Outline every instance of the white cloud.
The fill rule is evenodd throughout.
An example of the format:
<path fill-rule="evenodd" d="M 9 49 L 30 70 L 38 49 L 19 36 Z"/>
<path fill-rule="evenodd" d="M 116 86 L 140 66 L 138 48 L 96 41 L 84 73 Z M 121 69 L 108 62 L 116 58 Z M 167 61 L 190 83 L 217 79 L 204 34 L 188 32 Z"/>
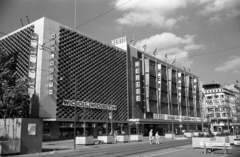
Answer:
<path fill-rule="evenodd" d="M 227 72 L 232 71 L 233 73 L 237 73 L 240 71 L 238 70 L 240 67 L 240 57 L 236 56 L 232 56 L 234 57 L 230 57 L 229 59 L 230 60 L 226 62 L 221 64 L 213 70 L 217 71 L 215 72 Z"/>
<path fill-rule="evenodd" d="M 221 21 L 221 18 L 220 17 L 216 15 L 217 16 L 212 17 L 211 16 L 209 21 L 211 25 L 216 23 L 217 22 Z"/>
<path fill-rule="evenodd" d="M 160 59 L 164 60 L 164 57 L 166 53 L 168 57 L 168 61 L 171 63 L 175 58 L 177 58 L 177 62 L 179 65 L 183 65 L 183 63 L 185 67 L 190 67 L 193 62 L 193 61 L 188 58 L 190 50 L 194 50 L 202 48 L 204 46 L 195 44 L 194 40 L 195 36 L 193 35 L 186 35 L 183 37 L 179 37 L 174 34 L 170 33 L 161 33 L 163 34 L 158 34 L 154 36 L 152 36 L 148 38 L 143 39 L 137 42 L 135 46 L 140 49 L 146 44 L 147 46 L 146 52 L 152 54 L 155 49 L 158 48 L 158 51 L 156 57 L 160 58 Z"/>
<path fill-rule="evenodd" d="M 223 12 L 226 13 L 227 16 L 233 16 L 240 15 L 240 8 L 239 10 L 240 5 L 240 1 L 238 0 L 200 0 L 199 3 L 200 4 L 204 6 L 203 10 L 201 12 L 202 14 L 207 15 L 214 13 L 214 14 L 218 13 L 218 14 Z"/>
<path fill-rule="evenodd" d="M 240 70 L 237 69 L 232 72 L 235 74 L 240 74 Z"/>
<path fill-rule="evenodd" d="M 121 18 L 117 19 L 117 22 L 124 25 L 133 26 L 148 26 L 148 25 L 159 28 L 171 28 L 176 25 L 176 23 L 187 18 L 183 18 L 183 16 L 178 16 L 180 15 L 174 17 L 174 13 L 179 9 L 184 8 L 186 7 L 189 0 L 167 0 L 169 1 L 163 0 L 149 0 L 145 1 L 139 0 L 134 0 L 118 8 L 118 10 L 126 12 L 125 13 Z M 116 8 L 122 4 L 126 3 L 126 0 L 116 0 L 114 4 Z"/>

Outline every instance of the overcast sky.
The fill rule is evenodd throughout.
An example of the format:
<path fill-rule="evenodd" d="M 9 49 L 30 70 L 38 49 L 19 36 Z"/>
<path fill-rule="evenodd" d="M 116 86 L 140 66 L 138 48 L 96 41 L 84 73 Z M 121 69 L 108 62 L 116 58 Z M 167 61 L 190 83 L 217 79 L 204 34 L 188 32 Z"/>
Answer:
<path fill-rule="evenodd" d="M 134 38 L 135 46 L 141 49 L 143 45 L 147 45 L 146 52 L 151 54 L 158 47 L 157 57 L 163 60 L 166 53 L 170 64 L 176 58 L 177 66 L 184 67 L 188 70 L 190 69 L 192 73 L 198 76 L 203 83 L 208 83 L 214 81 L 222 84 L 235 83 L 237 79 L 240 83 L 240 0 L 76 0 L 77 4 L 77 30 L 107 44 L 111 44 L 111 40 L 120 37 L 127 36 L 128 42 Z M 9 33 L 21 27 L 21 22 L 21 18 L 26 26 L 27 23 L 26 14 L 32 22 L 42 17 L 46 17 L 68 26 L 73 27 L 74 21 L 74 0 L 0 0 L 0 32 Z M 87 23 L 86 22 L 102 14 L 103 15 Z M 0 37 L 4 36 L 0 33 Z M 115 8 L 115 10 L 109 11 Z"/>

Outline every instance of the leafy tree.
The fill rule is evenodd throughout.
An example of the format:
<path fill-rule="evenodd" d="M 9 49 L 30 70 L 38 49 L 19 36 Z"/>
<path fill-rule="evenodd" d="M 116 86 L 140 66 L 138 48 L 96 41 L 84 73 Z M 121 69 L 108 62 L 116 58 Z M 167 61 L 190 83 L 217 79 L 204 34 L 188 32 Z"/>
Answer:
<path fill-rule="evenodd" d="M 29 95 L 27 90 L 28 88 L 28 82 L 27 78 L 18 78 L 17 73 L 16 66 L 17 68 L 17 53 L 8 54 L 7 52 L 0 49 L 0 115 L 2 119 L 3 117 L 4 123 L 4 130 L 3 134 L 4 136 L 8 135 L 6 123 L 6 118 L 11 118 L 28 117 Z"/>
<path fill-rule="evenodd" d="M 240 93 L 235 99 L 235 111 L 236 109 L 235 115 L 237 119 L 237 121 L 235 122 L 240 123 Z"/>

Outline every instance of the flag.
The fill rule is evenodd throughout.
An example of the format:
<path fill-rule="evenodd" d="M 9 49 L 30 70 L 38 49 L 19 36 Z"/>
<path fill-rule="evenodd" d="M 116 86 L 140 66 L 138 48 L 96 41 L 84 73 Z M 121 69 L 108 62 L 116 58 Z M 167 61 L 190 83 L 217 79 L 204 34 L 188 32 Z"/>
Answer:
<path fill-rule="evenodd" d="M 143 47 L 143 50 L 145 53 L 146 49 L 146 43 Z"/>
<path fill-rule="evenodd" d="M 172 63 L 172 65 L 176 66 L 175 65 L 176 61 L 176 57 L 175 59 Z"/>
<path fill-rule="evenodd" d="M 240 83 L 238 82 L 240 81 L 236 80 L 237 83 Z"/>
<path fill-rule="evenodd" d="M 167 61 L 167 52 L 165 55 L 164 61 Z"/>
<path fill-rule="evenodd" d="M 156 48 L 153 53 L 154 56 L 156 56 L 157 50 L 157 48 Z"/>
<path fill-rule="evenodd" d="M 130 42 L 130 46 L 131 44 L 133 47 L 134 43 L 134 41 L 133 38 Z"/>
<path fill-rule="evenodd" d="M 183 67 L 186 72 L 186 69 L 183 65 Z"/>

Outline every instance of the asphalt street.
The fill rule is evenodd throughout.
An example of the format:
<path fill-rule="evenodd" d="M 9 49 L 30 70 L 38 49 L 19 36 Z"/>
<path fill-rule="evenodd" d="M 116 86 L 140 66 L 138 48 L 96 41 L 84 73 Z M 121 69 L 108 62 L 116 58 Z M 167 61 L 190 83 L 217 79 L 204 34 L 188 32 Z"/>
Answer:
<path fill-rule="evenodd" d="M 107 144 L 84 146 L 78 145 L 76 150 L 73 150 L 73 140 L 61 141 L 52 141 L 43 143 L 43 153 L 36 154 L 22 155 L 17 155 L 20 157 L 44 157 L 42 156 L 49 157 L 107 157 L 159 157 L 157 156 L 166 157 L 224 157 L 240 157 L 240 147 L 233 146 L 233 149 L 230 150 L 228 155 L 224 155 L 223 151 L 215 151 L 214 153 L 206 154 L 203 153 L 203 149 L 192 149 L 191 143 L 191 139 L 182 140 L 178 140 L 166 139 L 163 136 L 161 139 L 161 144 L 154 144 L 150 145 L 148 142 L 148 138 L 144 138 L 143 142 L 135 142 L 123 143 Z"/>

